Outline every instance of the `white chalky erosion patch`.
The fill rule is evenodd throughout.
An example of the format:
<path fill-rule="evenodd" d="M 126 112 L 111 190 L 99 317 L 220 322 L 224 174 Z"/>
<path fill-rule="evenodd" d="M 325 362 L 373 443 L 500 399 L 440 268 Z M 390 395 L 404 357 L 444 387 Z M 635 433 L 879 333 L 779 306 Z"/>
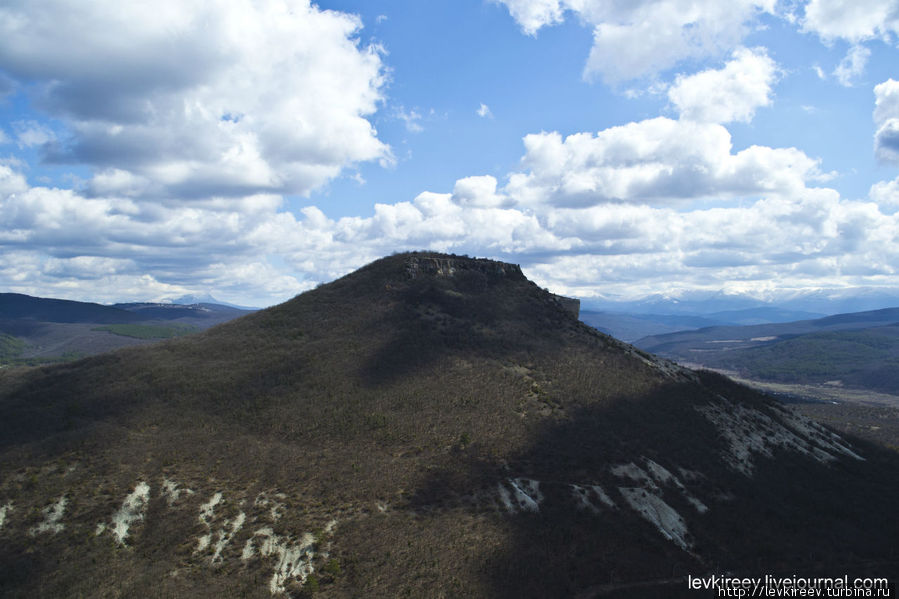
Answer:
<path fill-rule="evenodd" d="M 662 466 L 650 459 L 646 458 L 645 461 L 649 472 L 653 478 L 661 483 L 666 484 L 674 483 L 682 487 L 680 483 L 672 473 Z"/>
<path fill-rule="evenodd" d="M 9 513 L 13 511 L 14 508 L 12 502 L 8 502 L 0 507 L 0 530 L 5 523 L 6 518 Z"/>
<path fill-rule="evenodd" d="M 632 462 L 630 463 L 614 466 L 609 470 L 616 476 L 623 478 L 629 478 L 634 481 L 640 483 L 645 488 L 657 490 L 658 487 L 652 477 L 642 468 Z"/>
<path fill-rule="evenodd" d="M 572 494 L 577 502 L 579 509 L 587 509 L 597 514 L 601 509 L 597 506 L 596 501 L 610 508 L 614 508 L 618 507 L 599 485 L 585 485 L 571 484 Z"/>
<path fill-rule="evenodd" d="M 679 479 L 669 471 L 657 463 L 650 459 L 646 458 L 647 468 L 654 479 L 661 484 L 668 484 L 673 485 L 678 488 L 686 500 L 700 513 L 705 513 L 709 510 L 707 506 L 689 492 Z"/>
<path fill-rule="evenodd" d="M 164 477 L 162 485 L 162 495 L 167 499 L 167 503 L 171 508 L 178 500 L 182 494 L 190 495 L 194 494 L 194 491 L 188 488 L 180 488 L 177 482 Z"/>
<path fill-rule="evenodd" d="M 198 545 L 194 552 L 197 553 L 203 551 L 209 546 L 212 537 L 211 532 L 211 521 L 214 516 L 215 506 L 219 504 L 222 500 L 223 496 L 222 492 L 216 492 L 208 501 L 200 506 L 199 520 L 211 533 L 198 537 Z"/>
<path fill-rule="evenodd" d="M 543 496 L 539 488 L 539 481 L 523 478 L 508 479 L 505 484 L 502 482 L 498 483 L 498 489 L 500 500 L 506 510 L 512 513 L 516 513 L 520 511 L 526 511 L 535 512 L 539 511 L 539 504 L 543 500 Z"/>
<path fill-rule="evenodd" d="M 646 489 L 640 488 L 618 487 L 619 491 L 631 508 L 656 527 L 663 536 L 672 541 L 684 550 L 689 549 L 688 532 L 684 519 L 660 497 Z"/>
<path fill-rule="evenodd" d="M 864 457 L 854 452 L 839 435 L 827 429 L 820 424 L 792 410 L 782 406 L 776 406 L 787 425 L 808 438 L 814 443 L 831 452 L 844 455 L 861 461 L 865 461 Z"/>
<path fill-rule="evenodd" d="M 213 532 L 212 521 L 215 515 L 215 507 L 222 503 L 223 497 L 222 492 L 216 492 L 209 501 L 201 505 L 198 518 L 201 523 L 207 528 L 208 533 L 199 537 L 197 547 L 193 553 L 200 553 L 205 551 L 212 545 L 212 554 L 209 561 L 214 564 L 223 561 L 222 553 L 227 546 L 243 526 L 246 521 L 246 514 L 242 511 L 232 519 L 225 519 L 218 531 Z M 215 544 L 211 544 L 214 537 L 216 539 Z"/>
<path fill-rule="evenodd" d="M 146 482 L 140 481 L 136 486 L 134 490 L 124 500 L 121 507 L 112 517 L 112 526 L 111 531 L 116 540 L 119 544 L 124 545 L 130 528 L 133 523 L 143 520 L 149 499 L 150 491 L 150 486 Z M 102 533 L 105 528 L 98 527 L 97 534 Z"/>
<path fill-rule="evenodd" d="M 864 459 L 850 449 L 839 436 L 828 431 L 819 425 L 784 408 L 778 410 L 780 419 L 775 419 L 760 410 L 749 408 L 719 396 L 718 401 L 696 408 L 715 425 L 729 446 L 724 458 L 730 466 L 748 476 L 752 475 L 754 469 L 753 454 L 771 457 L 775 448 L 789 449 L 809 456 L 823 463 L 831 462 L 840 454 L 860 460 Z"/>
<path fill-rule="evenodd" d="M 60 521 L 64 513 L 65 507 L 68 501 L 64 494 L 54 503 L 46 507 L 42 511 L 44 517 L 43 521 L 34 527 L 29 531 L 32 536 L 43 532 L 59 533 L 64 529 L 64 525 Z"/>
<path fill-rule="evenodd" d="M 294 542 L 288 537 L 275 534 L 270 527 L 258 529 L 251 538 L 247 540 L 242 553 L 242 559 L 246 561 L 255 555 L 257 544 L 259 553 L 262 557 L 275 557 L 277 561 L 269 585 L 272 595 L 286 592 L 285 585 L 292 580 L 296 580 L 301 584 L 305 582 L 307 578 L 314 570 L 312 563 L 315 554 L 314 549 L 315 541 L 312 534 L 305 533 L 298 542 Z"/>
<path fill-rule="evenodd" d="M 221 556 L 222 552 L 241 528 L 245 522 L 247 516 L 241 511 L 233 520 L 225 520 L 222 527 L 218 533 L 218 539 L 214 546 L 214 551 L 210 562 L 215 563 L 223 561 Z"/>
<path fill-rule="evenodd" d="M 610 469 L 615 476 L 629 479 L 640 484 L 640 487 L 619 487 L 619 491 L 629 506 L 645 519 L 655 526 L 664 537 L 672 541 L 685 550 L 690 546 L 686 524 L 682 516 L 662 499 L 661 486 L 674 487 L 699 514 L 708 512 L 708 507 L 690 493 L 679 479 L 671 472 L 651 459 L 643 458 L 646 465 L 646 470 L 632 462 L 615 466 Z"/>
<path fill-rule="evenodd" d="M 678 469 L 681 478 L 691 482 L 694 482 L 705 478 L 703 474 L 699 472 L 690 470 L 679 466 Z"/>
<path fill-rule="evenodd" d="M 273 522 L 275 522 L 281 518 L 285 510 L 285 503 L 284 503 L 275 499 L 281 500 L 286 499 L 286 495 L 282 493 L 276 493 L 272 496 L 277 499 L 270 498 L 268 494 L 263 492 L 258 495 L 254 501 L 254 507 L 268 507 L 270 517 Z"/>

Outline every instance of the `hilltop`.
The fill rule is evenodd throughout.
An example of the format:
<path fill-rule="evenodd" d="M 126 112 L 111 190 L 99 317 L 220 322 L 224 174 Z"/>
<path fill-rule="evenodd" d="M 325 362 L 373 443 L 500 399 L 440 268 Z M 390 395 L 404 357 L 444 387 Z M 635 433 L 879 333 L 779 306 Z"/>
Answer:
<path fill-rule="evenodd" d="M 628 595 L 671 596 L 686 590 L 680 576 L 733 573 L 893 575 L 897 570 L 894 542 L 899 536 L 899 518 L 893 506 L 899 475 L 898 455 L 857 439 L 846 438 L 714 373 L 691 371 L 622 343 L 579 322 L 573 306 L 537 287 L 514 264 L 433 253 L 392 255 L 286 302 L 192 335 L 55 366 L 5 371 L 0 379 L 0 526 L 0 594 L 12 597 L 101 595 L 194 597 L 355 596 L 589 597 L 623 588 Z"/>

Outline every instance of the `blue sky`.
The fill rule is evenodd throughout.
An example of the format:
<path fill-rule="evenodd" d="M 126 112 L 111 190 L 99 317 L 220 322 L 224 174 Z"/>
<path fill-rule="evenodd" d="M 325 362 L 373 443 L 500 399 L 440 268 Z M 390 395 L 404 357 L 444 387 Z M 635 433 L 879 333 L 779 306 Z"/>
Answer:
<path fill-rule="evenodd" d="M 13 0 L 0 7 L 0 290 L 112 303 L 210 293 L 221 300 L 263 306 L 279 302 L 395 250 L 432 249 L 519 262 L 528 276 L 555 291 L 590 299 L 721 293 L 777 300 L 808 292 L 899 288 L 899 52 L 899 1 L 649 0 L 626 2 L 587 0 L 343 0 L 311 4 L 300 0 L 140 2 Z"/>

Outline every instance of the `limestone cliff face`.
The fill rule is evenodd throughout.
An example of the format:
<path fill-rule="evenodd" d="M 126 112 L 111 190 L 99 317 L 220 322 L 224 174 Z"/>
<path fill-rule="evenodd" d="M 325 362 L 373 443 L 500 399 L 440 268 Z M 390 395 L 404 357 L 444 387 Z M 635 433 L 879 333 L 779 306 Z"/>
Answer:
<path fill-rule="evenodd" d="M 487 259 L 470 258 L 465 256 L 449 256 L 441 254 L 431 254 L 423 253 L 408 257 L 406 263 L 406 272 L 408 277 L 413 279 L 423 276 L 433 276 L 445 278 L 451 278 L 467 272 L 476 272 L 484 274 L 489 282 L 502 279 L 515 280 L 526 280 L 519 265 Z M 579 317 L 580 300 L 552 294 L 551 295 L 564 308 L 575 316 Z"/>
<path fill-rule="evenodd" d="M 461 272 L 470 271 L 480 272 L 491 278 L 507 278 L 513 280 L 521 280 L 525 279 L 520 267 L 521 266 L 487 259 L 481 259 L 458 256 L 453 256 L 421 254 L 410 256 L 406 263 L 406 272 L 411 279 L 424 275 L 443 277 L 452 277 Z"/>
<path fill-rule="evenodd" d="M 553 297 L 561 304 L 563 308 L 570 312 L 577 318 L 579 318 L 580 300 L 576 298 L 571 298 L 554 294 L 553 293 Z"/>

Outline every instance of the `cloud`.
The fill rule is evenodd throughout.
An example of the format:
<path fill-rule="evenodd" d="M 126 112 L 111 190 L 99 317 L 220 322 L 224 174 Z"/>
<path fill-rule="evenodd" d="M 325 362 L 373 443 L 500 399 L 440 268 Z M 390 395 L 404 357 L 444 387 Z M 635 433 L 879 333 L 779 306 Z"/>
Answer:
<path fill-rule="evenodd" d="M 150 203 L 113 194 L 88 197 L 75 191 L 29 186 L 13 165 L 0 167 L 0 286 L 12 291 L 94 300 L 155 299 L 211 289 L 222 300 L 266 306 L 346 273 L 374 259 L 398 250 L 431 249 L 518 261 L 536 282 L 560 292 L 589 296 L 615 294 L 628 297 L 690 289 L 751 290 L 764 286 L 811 287 L 879 282 L 891 278 L 899 261 L 899 218 L 880 209 L 896 206 L 896 181 L 871 188 L 871 201 L 845 201 L 834 190 L 808 186 L 817 164 L 796 150 L 759 147 L 732 154 L 726 131 L 721 126 L 655 119 L 593 134 L 539 134 L 525 139 L 527 173 L 513 173 L 504 187 L 489 174 L 456 180 L 452 193 L 423 192 L 410 201 L 376 205 L 370 215 L 331 219 L 316 207 L 306 207 L 296 215 L 285 210 L 280 195 L 259 195 L 236 198 L 211 198 L 187 204 Z M 635 192 L 626 201 L 597 198 L 577 202 L 546 186 L 571 166 L 573 177 L 590 180 L 597 159 L 605 170 L 599 179 L 628 179 L 642 161 L 648 171 L 672 171 L 669 177 L 622 187 Z M 697 186 L 664 188 L 680 172 L 699 174 Z M 125 175 L 113 171 L 106 175 L 111 189 L 132 184 Z M 712 194 L 716 207 L 688 201 Z M 696 145 L 694 155 L 674 159 Z"/>
<path fill-rule="evenodd" d="M 0 163 L 0 197 L 6 196 L 27 190 L 28 186 L 25 177 L 20 173 L 15 171 L 9 166 Z"/>
<path fill-rule="evenodd" d="M 419 133 L 425 130 L 419 121 L 423 118 L 420 113 L 413 109 L 406 111 L 404 107 L 400 106 L 395 110 L 396 117 L 404 122 L 407 131 L 414 133 Z"/>
<path fill-rule="evenodd" d="M 875 101 L 874 119 L 877 130 L 875 134 L 875 152 L 878 158 L 884 162 L 899 163 L 899 81 L 889 79 L 874 87 Z"/>
<path fill-rule="evenodd" d="M 899 208 L 899 178 L 889 181 L 884 181 L 874 184 L 869 191 L 869 197 L 879 205 L 888 209 L 895 209 Z"/>
<path fill-rule="evenodd" d="M 859 45 L 854 45 L 849 50 L 846 55 L 840 63 L 835 69 L 833 74 L 842 86 L 849 87 L 853 86 L 853 80 L 860 76 L 863 72 L 871 53 L 869 49 Z"/>
<path fill-rule="evenodd" d="M 816 161 L 795 148 L 778 149 L 759 146 L 752 146 L 734 154 L 730 134 L 722 125 L 673 120 L 659 117 L 603 130 L 596 134 L 578 133 L 564 138 L 556 132 L 527 135 L 524 139 L 526 153 L 521 162 L 528 171 L 511 175 L 504 192 L 525 207 L 546 204 L 561 207 L 586 207 L 610 202 L 645 203 L 668 205 L 712 198 L 722 199 L 769 194 L 790 194 L 805 189 L 807 182 L 823 178 Z"/>
<path fill-rule="evenodd" d="M 720 70 L 709 69 L 689 76 L 679 75 L 668 92 L 669 99 L 685 119 L 704 122 L 723 123 L 734 121 L 750 122 L 757 108 L 768 106 L 772 103 L 771 97 L 772 85 L 778 73 L 777 66 L 764 49 L 739 48 L 733 52 L 731 60 Z"/>
<path fill-rule="evenodd" d="M 506 196 L 497 193 L 497 181 L 493 176 L 472 176 L 457 180 L 453 189 L 452 200 L 461 206 L 480 207 L 486 208 L 491 207 L 501 207 L 509 205 L 510 201 Z"/>
<path fill-rule="evenodd" d="M 521 263 L 528 275 L 554 290 L 586 296 L 614 294 L 636 297 L 650 293 L 696 289 L 747 291 L 766 285 L 812 287 L 883 280 L 895 274 L 894 266 L 899 250 L 896 238 L 897 218 L 882 213 L 873 202 L 841 200 L 834 190 L 807 190 L 797 196 L 764 198 L 739 206 L 678 211 L 671 208 L 608 203 L 585 208 L 555 208 L 528 213 L 518 209 L 464 209 L 445 194 L 423 193 L 412 202 L 378 206 L 373 217 L 331 220 L 318 213 L 269 236 L 294 239 L 295 258 L 320 271 L 329 268 L 340 271 L 342 265 L 355 261 L 359 264 L 393 249 L 426 248 L 513 259 Z M 317 245 L 324 243 L 329 252 L 312 252 L 293 231 L 295 226 L 314 237 Z"/>
<path fill-rule="evenodd" d="M 846 2 L 842 0 L 810 0 L 805 9 L 805 14 L 802 24 L 803 30 L 816 33 L 825 41 L 829 41 L 840 38 L 854 44 L 874 38 L 886 38 L 890 35 L 899 32 L 899 3 L 895 0 L 856 0 L 852 2 Z"/>
<path fill-rule="evenodd" d="M 882 160 L 892 162 L 899 162 L 899 118 L 893 118 L 886 121 L 878 130 L 876 134 L 876 147 L 878 155 Z"/>
<path fill-rule="evenodd" d="M 292 213 L 285 195 L 308 193 L 363 161 L 391 161 L 390 148 L 380 141 L 369 119 L 383 106 L 387 72 L 379 48 L 360 43 L 360 20 L 301 1 L 257 0 L 133 3 L 9 0 L 0 11 L 0 68 L 8 77 L 0 95 L 15 88 L 48 119 L 11 125 L 9 142 L 40 149 L 51 159 L 93 168 L 77 190 L 28 185 L 21 162 L 0 161 L 0 286 L 7 290 L 92 300 L 154 299 L 210 290 L 226 301 L 254 305 L 272 304 L 396 250 L 425 248 L 514 260 L 542 285 L 578 295 L 618 294 L 632 296 L 683 289 L 751 290 L 766 286 L 808 286 L 891 283 L 899 257 L 897 180 L 873 185 L 867 200 L 849 201 L 819 184 L 826 179 L 816 159 L 795 148 L 749 147 L 736 151 L 724 122 L 749 122 L 759 108 L 769 105 L 778 70 L 764 50 L 737 48 L 721 67 L 679 77 L 665 92 L 681 119 L 653 118 L 589 133 L 540 132 L 525 137 L 521 166 L 505 177 L 463 176 L 451 186 L 391 204 L 376 204 L 369 214 L 332 219 L 314 205 Z M 726 56 L 760 13 L 774 11 L 773 1 L 649 0 L 627 3 L 574 0 L 505 0 L 504 4 L 528 35 L 573 15 L 594 31 L 594 43 L 584 74 L 615 82 L 660 72 L 686 59 Z M 889 80 L 875 87 L 878 157 L 896 161 L 899 83 Z M 400 107 L 397 115 L 411 131 L 421 127 L 420 113 Z M 478 115 L 490 116 L 489 106 L 480 103 Z"/>
<path fill-rule="evenodd" d="M 13 92 L 14 88 L 14 82 L 1 72 L 0 73 L 0 99 L 3 99 L 7 95 Z"/>
<path fill-rule="evenodd" d="M 279 216 L 280 196 L 251 196 L 243 198 L 211 198 L 187 205 L 167 205 L 116 197 L 87 197 L 72 190 L 28 186 L 24 178 L 11 167 L 0 167 L 0 286 L 18 292 L 103 301 L 158 299 L 201 289 L 215 288 L 223 299 L 243 300 L 249 304 L 284 299 L 310 286 L 293 272 L 283 272 L 267 263 L 267 251 L 274 247 L 272 241 L 254 238 L 260 228 Z M 17 261 L 5 259 L 17 255 Z"/>
<path fill-rule="evenodd" d="M 644 0 L 637 2 L 606 2 L 599 0 L 498 0 L 504 4 L 526 34 L 534 35 L 543 27 L 561 23 L 567 10 L 574 13 L 581 22 L 593 29 L 593 44 L 584 69 L 584 76 L 588 79 L 598 76 L 609 82 L 615 83 L 658 73 L 674 66 L 682 60 L 718 56 L 740 43 L 749 30 L 749 24 L 762 13 L 774 13 L 775 0 L 735 0 L 727 3 L 714 0 L 695 0 L 689 3 L 678 0 Z"/>
<path fill-rule="evenodd" d="M 147 179 L 125 170 L 108 168 L 94 175 L 89 182 L 88 187 L 91 196 L 115 196 L 138 197 L 144 194 L 147 189 L 151 187 L 151 182 Z"/>
<path fill-rule="evenodd" d="M 150 4 L 67 0 L 10 0 L 0 13 L 0 68 L 31 98 L 34 105 L 66 126 L 66 135 L 46 159 L 128 172 L 154 182 L 146 193 L 158 196 L 244 195 L 261 192 L 304 194 L 320 186 L 354 163 L 392 158 L 368 119 L 382 102 L 385 74 L 378 47 L 362 47 L 356 36 L 362 25 L 358 18 L 334 11 L 323 11 L 303 0 L 289 4 L 272 0 L 163 1 Z"/>
<path fill-rule="evenodd" d="M 578 252 L 559 253 L 533 266 L 529 274 L 559 290 L 584 296 L 617 295 L 632 298 L 658 293 L 677 293 L 689 289 L 752 293 L 766 286 L 785 288 L 816 288 L 882 280 L 895 274 L 894 261 L 899 254 L 895 240 L 896 218 L 882 214 L 872 202 L 843 202 L 831 191 L 798 198 L 763 199 L 743 207 L 718 208 L 679 212 L 669 209 L 616 205 L 558 212 L 554 230 L 558 232 L 562 226 L 583 243 Z"/>
<path fill-rule="evenodd" d="M 557 24 L 564 20 L 563 14 L 567 3 L 556 0 L 498 0 L 503 4 L 505 4 L 511 15 L 519 24 L 523 31 L 528 35 L 536 35 L 537 31 L 544 26 Z"/>
<path fill-rule="evenodd" d="M 478 116 L 485 118 L 493 118 L 493 115 L 489 107 L 485 103 L 481 103 L 477 111 Z"/>
<path fill-rule="evenodd" d="M 11 124 L 16 136 L 17 145 L 21 148 L 44 146 L 52 142 L 56 141 L 56 135 L 49 127 L 35 121 L 17 121 Z"/>

